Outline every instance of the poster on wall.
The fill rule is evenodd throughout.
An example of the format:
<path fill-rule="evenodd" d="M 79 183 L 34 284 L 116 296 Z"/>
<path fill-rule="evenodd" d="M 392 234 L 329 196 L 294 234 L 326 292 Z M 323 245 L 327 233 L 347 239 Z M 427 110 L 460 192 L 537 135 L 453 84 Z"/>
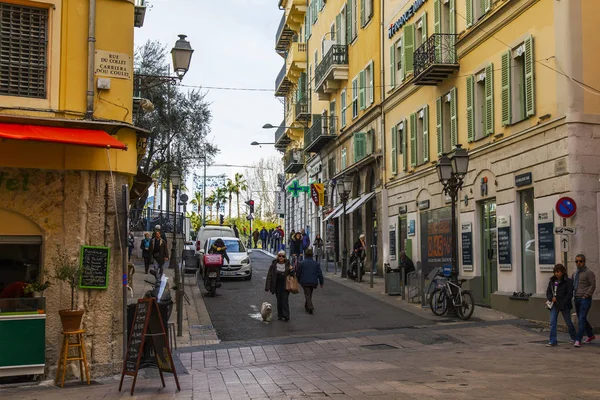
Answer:
<path fill-rule="evenodd" d="M 510 216 L 497 216 L 497 227 L 498 229 L 497 238 L 498 252 L 497 250 L 498 258 L 499 270 L 504 271 L 512 271 L 512 247 L 510 223 Z"/>
<path fill-rule="evenodd" d="M 462 261 L 463 271 L 468 272 L 473 271 L 473 255 L 472 232 L 472 222 L 461 223 L 461 231 L 462 253 Z"/>
<path fill-rule="evenodd" d="M 408 226 L 408 236 L 414 236 L 415 234 L 415 220 L 413 219 L 414 220 L 410 220 Z"/>
<path fill-rule="evenodd" d="M 423 267 L 423 273 L 428 274 L 434 267 L 441 267 L 447 264 L 451 264 L 452 254 L 451 214 L 450 206 L 440 209 L 422 212 L 420 220 L 421 238 L 421 259 Z"/>
<path fill-rule="evenodd" d="M 553 210 L 544 212 L 540 212 L 537 214 L 538 228 L 538 243 L 539 248 L 538 255 L 538 262 L 540 265 L 540 271 L 552 272 L 555 262 L 555 243 Z"/>
<path fill-rule="evenodd" d="M 391 224 L 390 226 L 389 224 L 389 244 L 390 250 L 389 248 L 390 256 L 390 260 L 396 260 L 396 228 L 395 224 Z"/>

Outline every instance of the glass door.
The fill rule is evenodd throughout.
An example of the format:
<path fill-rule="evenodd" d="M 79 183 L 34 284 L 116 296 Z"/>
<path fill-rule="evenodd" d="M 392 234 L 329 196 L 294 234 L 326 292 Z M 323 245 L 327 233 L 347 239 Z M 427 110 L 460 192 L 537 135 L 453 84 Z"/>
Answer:
<path fill-rule="evenodd" d="M 529 189 L 519 192 L 520 201 L 521 233 L 522 279 L 522 292 L 529 294 L 536 292 L 536 269 L 535 264 L 536 256 L 534 214 L 534 196 L 533 189 Z"/>
<path fill-rule="evenodd" d="M 481 212 L 482 239 L 481 243 L 482 247 L 482 258 L 483 302 L 489 305 L 491 298 L 491 294 L 497 291 L 498 284 L 497 263 L 497 239 L 496 216 L 496 204 L 495 199 L 482 203 Z"/>

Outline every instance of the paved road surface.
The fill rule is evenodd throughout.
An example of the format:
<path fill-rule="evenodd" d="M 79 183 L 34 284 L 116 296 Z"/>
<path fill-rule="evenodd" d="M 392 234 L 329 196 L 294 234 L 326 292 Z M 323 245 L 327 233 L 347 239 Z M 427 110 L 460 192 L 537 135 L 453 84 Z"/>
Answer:
<path fill-rule="evenodd" d="M 278 321 L 274 312 L 274 321 L 269 324 L 262 322 L 259 312 L 262 302 L 267 301 L 271 303 L 276 311 L 276 300 L 274 295 L 264 291 L 266 275 L 271 258 L 259 252 L 255 252 L 251 255 L 253 268 L 253 277 L 251 281 L 242 281 L 228 280 L 223 282 L 223 286 L 217 290 L 217 297 L 213 298 L 206 296 L 204 300 L 214 326 L 217 330 L 219 338 L 224 341 L 267 338 L 294 335 L 317 335 L 321 333 L 347 332 L 363 330 L 395 328 L 431 324 L 429 321 L 379 301 L 371 297 L 326 279 L 323 289 L 318 288 L 313 296 L 315 312 L 312 316 L 304 312 L 304 295 L 300 293 L 296 295 L 290 295 L 291 318 L 289 322 Z"/>

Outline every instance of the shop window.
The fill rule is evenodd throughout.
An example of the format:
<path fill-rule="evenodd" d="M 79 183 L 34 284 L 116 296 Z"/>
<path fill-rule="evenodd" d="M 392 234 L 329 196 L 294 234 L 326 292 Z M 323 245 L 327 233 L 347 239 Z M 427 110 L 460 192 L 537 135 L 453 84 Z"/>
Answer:
<path fill-rule="evenodd" d="M 0 313 L 10 310 L 15 311 L 22 311 L 21 308 L 28 306 L 26 302 L 15 301 L 14 299 L 19 298 L 30 297 L 33 295 L 24 293 L 25 284 L 32 282 L 39 282 L 41 270 L 41 237 L 5 236 L 0 236 Z"/>
<path fill-rule="evenodd" d="M 515 48 L 503 54 L 501 58 L 502 82 L 501 81 L 502 115 L 502 122 L 503 126 L 513 124 L 525 119 L 535 114 L 534 78 L 533 40 L 531 36 Z"/>
<path fill-rule="evenodd" d="M 417 166 L 429 161 L 429 139 L 428 135 L 429 131 L 429 116 L 428 105 L 410 116 L 410 162 L 412 167 Z"/>
<path fill-rule="evenodd" d="M 436 129 L 437 139 L 438 155 L 450 153 L 457 143 L 457 109 L 456 88 L 452 88 L 451 91 L 437 99 L 436 104 Z"/>
<path fill-rule="evenodd" d="M 48 30 L 48 9 L 23 6 L 14 4 L 0 3 L 0 30 L 3 36 L 0 45 L 0 95 L 40 98 L 45 99 L 47 95 L 47 67 L 48 63 L 47 56 Z"/>
<path fill-rule="evenodd" d="M 536 247 L 535 243 L 534 204 L 534 196 L 533 189 L 528 189 L 523 191 L 519 192 L 520 208 L 521 237 L 522 277 L 522 292 L 527 293 L 536 293 Z"/>

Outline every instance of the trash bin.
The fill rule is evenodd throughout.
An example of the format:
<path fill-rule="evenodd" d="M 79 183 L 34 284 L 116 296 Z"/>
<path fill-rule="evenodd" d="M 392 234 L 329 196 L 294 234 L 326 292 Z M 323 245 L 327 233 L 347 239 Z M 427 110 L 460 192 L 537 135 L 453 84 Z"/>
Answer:
<path fill-rule="evenodd" d="M 400 269 L 388 269 L 385 276 L 386 278 L 385 283 L 386 281 L 386 291 L 388 295 L 392 296 L 397 295 L 401 295 L 400 273 Z"/>

